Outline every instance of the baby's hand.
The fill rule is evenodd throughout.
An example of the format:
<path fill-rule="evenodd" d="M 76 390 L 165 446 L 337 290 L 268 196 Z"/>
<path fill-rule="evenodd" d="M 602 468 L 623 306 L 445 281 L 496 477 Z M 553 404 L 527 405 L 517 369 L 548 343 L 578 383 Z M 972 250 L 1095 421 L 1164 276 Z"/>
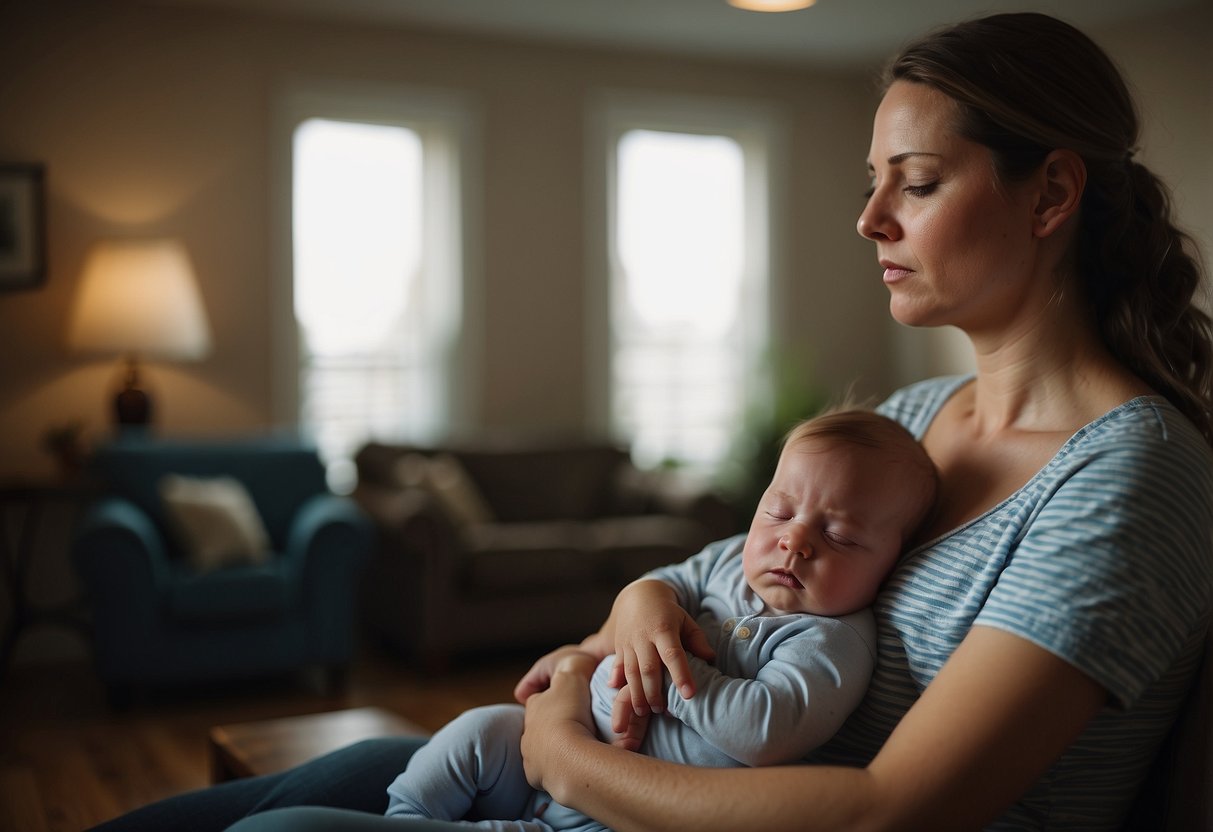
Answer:
<path fill-rule="evenodd" d="M 618 595 L 611 614 L 613 620 L 616 660 L 610 679 L 612 687 L 628 686 L 635 715 L 640 716 L 664 712 L 666 697 L 666 670 L 682 697 L 688 699 L 694 695 L 694 683 L 687 657 L 688 652 L 707 661 L 714 659 L 715 653 L 698 624 L 678 603 L 673 590 L 666 584 L 653 580 L 642 580 L 629 585 Z"/>
<path fill-rule="evenodd" d="M 629 751 L 639 751 L 647 730 L 650 716 L 638 716 L 632 705 L 631 695 L 628 686 L 624 685 L 618 692 L 612 707 L 612 728 L 614 735 L 611 744 Z"/>

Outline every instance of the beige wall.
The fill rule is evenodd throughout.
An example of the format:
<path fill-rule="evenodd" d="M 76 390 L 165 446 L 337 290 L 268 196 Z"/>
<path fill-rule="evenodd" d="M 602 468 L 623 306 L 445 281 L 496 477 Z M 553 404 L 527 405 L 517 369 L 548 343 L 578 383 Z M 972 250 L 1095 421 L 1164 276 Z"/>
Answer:
<path fill-rule="evenodd" d="M 600 89 L 636 90 L 760 100 L 786 116 L 797 151 L 784 185 L 792 218 L 785 273 L 796 275 L 786 306 L 799 311 L 789 326 L 798 345 L 845 356 L 829 373 L 837 379 L 862 374 L 876 390 L 889 384 L 882 371 L 883 327 L 853 325 L 863 315 L 879 322 L 880 288 L 869 267 L 870 254 L 851 230 L 860 191 L 868 89 L 864 78 L 586 50 L 573 50 L 343 25 L 299 24 L 199 11 L 53 1 L 15 4 L 0 23 L 0 158 L 45 161 L 49 177 L 50 277 L 44 289 L 0 297 L 0 380 L 0 473 L 50 468 L 35 445 L 46 426 L 74 419 L 86 420 L 93 437 L 104 436 L 114 364 L 67 356 L 61 346 L 65 319 L 88 243 L 109 233 L 173 234 L 183 237 L 195 261 L 216 344 L 212 356 L 194 365 L 152 364 L 145 375 L 159 397 L 162 434 L 236 433 L 272 427 L 270 307 L 274 263 L 271 136 L 274 94 L 302 78 L 414 85 L 462 91 L 477 109 L 481 132 L 480 330 L 472 340 L 481 383 L 465 422 L 491 427 L 574 430 L 590 422 L 585 396 L 584 163 L 586 102 Z"/>
<path fill-rule="evenodd" d="M 791 166 L 782 185 L 788 210 L 779 262 L 777 324 L 787 344 L 831 391 L 859 378 L 859 393 L 881 394 L 910 378 L 951 364 L 953 352 L 916 334 L 906 337 L 888 323 L 884 294 L 868 246 L 854 235 L 873 98 L 868 73 L 842 74 L 469 38 L 344 24 L 296 23 L 226 13 L 73 0 L 14 0 L 0 8 L 0 159 L 48 164 L 50 277 L 40 290 L 0 295 L 0 475 L 52 470 L 37 438 L 49 426 L 82 419 L 94 439 L 105 435 L 116 364 L 68 356 L 61 347 L 65 320 L 86 247 L 96 238 L 117 232 L 182 236 L 195 260 L 214 334 L 214 353 L 199 364 L 149 366 L 146 381 L 158 395 L 162 434 L 233 434 L 273 428 L 271 317 L 275 195 L 271 141 L 275 93 L 301 78 L 430 86 L 463 92 L 477 109 L 481 127 L 480 320 L 472 358 L 480 382 L 465 423 L 490 427 L 572 431 L 594 421 L 586 393 L 584 127 L 586 102 L 604 88 L 727 97 L 762 102 L 790 124 Z M 1146 157 L 1177 185 L 1185 223 L 1209 252 L 1213 239 L 1213 164 L 1209 156 L 1213 74 L 1205 60 L 1213 26 L 1207 9 L 1194 23 L 1191 13 L 1169 15 L 1096 34 L 1126 67 L 1146 99 Z"/>

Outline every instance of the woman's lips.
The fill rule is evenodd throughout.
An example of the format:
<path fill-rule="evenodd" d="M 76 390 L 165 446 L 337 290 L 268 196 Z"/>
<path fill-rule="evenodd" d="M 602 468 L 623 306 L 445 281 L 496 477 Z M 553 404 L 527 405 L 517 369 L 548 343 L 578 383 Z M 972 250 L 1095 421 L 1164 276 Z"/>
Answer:
<path fill-rule="evenodd" d="M 880 258 L 877 263 L 884 268 L 883 280 L 886 285 L 898 282 L 910 276 L 913 272 L 913 270 L 897 262 L 884 258 Z"/>
<path fill-rule="evenodd" d="M 886 285 L 895 283 L 907 278 L 914 272 L 904 267 L 894 265 L 886 267 L 883 276 L 883 281 Z"/>

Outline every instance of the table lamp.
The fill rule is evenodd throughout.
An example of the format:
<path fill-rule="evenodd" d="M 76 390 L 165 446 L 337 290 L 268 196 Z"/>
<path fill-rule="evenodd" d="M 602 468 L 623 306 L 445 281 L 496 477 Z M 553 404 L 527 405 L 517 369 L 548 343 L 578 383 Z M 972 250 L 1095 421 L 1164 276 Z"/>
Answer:
<path fill-rule="evenodd" d="M 197 360 L 209 353 L 210 337 L 206 316 L 187 253 L 180 242 L 170 239 L 116 239 L 98 242 L 88 254 L 69 323 L 67 343 L 74 352 L 125 356 L 126 366 L 124 383 L 114 402 L 114 416 L 119 427 L 145 427 L 152 421 L 152 400 L 139 386 L 139 359 Z"/>

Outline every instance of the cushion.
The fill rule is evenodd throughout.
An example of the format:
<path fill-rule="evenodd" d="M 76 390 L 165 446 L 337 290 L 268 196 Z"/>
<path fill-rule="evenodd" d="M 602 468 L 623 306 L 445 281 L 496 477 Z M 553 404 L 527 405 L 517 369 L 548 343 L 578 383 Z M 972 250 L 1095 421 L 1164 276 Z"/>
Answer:
<path fill-rule="evenodd" d="M 506 593 L 541 594 L 595 583 L 602 571 L 601 559 L 588 548 L 589 541 L 585 524 L 572 521 L 554 521 L 538 523 L 496 523 L 469 527 L 464 534 L 466 548 L 459 565 L 459 579 L 466 582 L 464 591 L 485 592 L 495 595 Z"/>
<path fill-rule="evenodd" d="M 189 563 L 197 572 L 204 573 L 229 565 L 263 563 L 269 558 L 270 540 L 251 497 L 241 482 L 232 477 L 200 478 L 171 474 L 161 478 L 158 488 L 168 519 Z"/>
<path fill-rule="evenodd" d="M 467 471 L 455 457 L 449 454 L 438 454 L 430 457 L 417 453 L 411 453 L 402 457 L 396 465 L 396 479 L 402 486 L 423 489 L 432 495 L 444 513 L 453 524 L 460 527 L 491 523 L 496 519 L 494 513 Z"/>
<path fill-rule="evenodd" d="M 281 619 L 289 614 L 296 601 L 296 583 L 285 563 L 280 560 L 274 563 L 223 569 L 206 575 L 195 572 L 188 566 L 181 567 L 175 575 L 166 595 L 167 607 L 174 620 L 181 624 L 218 624 L 259 620 Z"/>

